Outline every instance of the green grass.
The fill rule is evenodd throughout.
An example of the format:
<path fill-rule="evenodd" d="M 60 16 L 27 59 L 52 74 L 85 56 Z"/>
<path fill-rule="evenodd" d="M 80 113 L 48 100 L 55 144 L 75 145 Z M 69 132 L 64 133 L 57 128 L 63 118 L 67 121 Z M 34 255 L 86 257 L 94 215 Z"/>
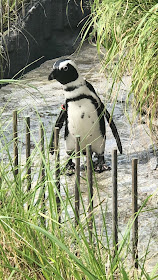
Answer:
<path fill-rule="evenodd" d="M 1 26 L 0 34 L 5 33 L 7 30 L 8 32 L 8 26 L 10 29 L 10 26 L 16 22 L 18 17 L 20 13 L 24 14 L 24 12 L 25 6 L 31 1 L 23 0 L 17 0 L 19 1 L 14 0 L 10 0 L 9 3 L 9 7 L 8 5 L 8 1 L 6 0 L 1 0 L 0 9 L 2 17 Z M 8 24 L 9 21 L 9 26 Z"/>
<path fill-rule="evenodd" d="M 101 61 L 102 66 L 107 76 L 113 78 L 113 86 L 116 82 L 121 81 L 123 76 L 130 73 L 132 78 L 132 84 L 131 89 L 127 98 L 127 105 L 129 100 L 129 96 L 133 98 L 133 104 L 137 112 L 145 113 L 151 130 L 155 129 L 153 120 L 157 119 L 158 107 L 158 69 L 157 65 L 158 57 L 158 5 L 157 0 L 144 1 L 144 0 L 137 1 L 111 0 L 94 0 L 91 4 L 91 16 L 87 21 L 84 27 L 85 36 L 92 27 L 92 29 L 88 39 L 95 40 L 97 49 L 99 53 L 104 53 L 104 57 Z M 158 138 L 158 132 L 156 136 Z"/>
<path fill-rule="evenodd" d="M 97 181 L 94 173 L 94 199 L 98 199 L 98 205 L 92 214 L 93 224 L 93 228 L 92 241 L 90 237 L 91 235 L 88 225 L 89 217 L 87 211 L 89 203 L 85 203 L 82 192 L 82 185 L 80 191 L 80 200 L 81 212 L 79 224 L 75 227 L 74 219 L 75 215 L 74 204 L 74 196 L 69 189 L 69 184 L 67 180 L 62 186 L 64 194 L 60 195 L 62 223 L 58 223 L 59 216 L 57 212 L 56 195 L 57 189 L 54 177 L 55 167 L 49 156 L 47 139 L 45 134 L 45 156 L 41 155 L 40 144 L 35 137 L 33 132 L 31 132 L 31 138 L 34 143 L 34 148 L 31 155 L 32 171 L 32 188 L 28 193 L 27 188 L 27 178 L 26 173 L 27 167 L 23 159 L 22 152 L 24 148 L 23 143 L 25 122 L 19 133 L 19 172 L 17 176 L 14 175 L 13 155 L 12 151 L 13 143 L 12 136 L 5 133 L 9 130 L 12 133 L 9 128 L 12 123 L 12 118 L 5 122 L 1 121 L 0 130 L 0 151 L 1 155 L 0 172 L 0 230 L 1 234 L 0 247 L 0 279 L 76 279 L 80 280 L 85 279 L 156 279 L 156 269 L 149 275 L 144 268 L 146 256 L 139 262 L 139 269 L 137 273 L 127 259 L 131 258 L 130 234 L 133 222 L 131 217 L 124 234 L 119 242 L 119 249 L 115 257 L 113 256 L 114 249 L 112 245 L 112 236 L 108 234 L 107 225 L 107 212 L 103 206 Z M 41 168 L 39 163 L 42 159 L 45 169 L 45 176 L 44 181 L 40 179 Z M 96 223 L 96 215 L 100 212 L 101 226 L 99 230 Z M 88 194 L 87 174 L 82 178 L 82 184 L 86 184 Z M 138 215 L 141 212 L 149 198 L 147 198 L 140 209 Z M 46 194 L 45 203 L 43 203 L 44 191 Z M 61 168 L 66 164 L 63 162 Z"/>

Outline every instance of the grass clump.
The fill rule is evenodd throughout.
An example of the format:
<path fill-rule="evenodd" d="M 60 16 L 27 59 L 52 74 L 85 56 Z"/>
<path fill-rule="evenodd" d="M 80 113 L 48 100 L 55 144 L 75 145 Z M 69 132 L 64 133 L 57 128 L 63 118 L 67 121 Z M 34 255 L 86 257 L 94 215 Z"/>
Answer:
<path fill-rule="evenodd" d="M 113 78 L 114 82 L 120 81 L 124 74 L 131 73 L 132 81 L 131 90 L 127 97 L 127 101 L 129 100 L 129 96 L 134 94 L 134 106 L 138 112 L 145 113 L 148 118 L 148 122 L 151 128 L 154 129 L 154 120 L 157 120 L 158 110 L 158 66 L 157 68 L 158 54 L 158 4 L 156 0 L 125 1 L 121 0 L 117 1 L 111 0 L 94 0 L 91 4 L 91 16 L 88 20 L 85 26 L 86 34 L 92 27 L 92 31 L 90 34 L 90 38 L 95 38 L 98 52 L 101 53 L 101 47 L 105 47 L 104 57 L 102 61 L 103 68 L 105 69 L 109 76 Z M 158 139 L 158 132 L 157 134 L 157 141 Z"/>
<path fill-rule="evenodd" d="M 0 24 L 0 35 L 1 35 L 7 31 L 10 31 L 7 29 L 10 29 L 10 25 L 14 25 L 16 22 L 18 18 L 21 14 L 21 12 L 24 17 L 25 15 L 25 7 L 32 1 L 26 0 L 18 0 L 20 1 L 14 0 L 10 0 L 9 2 L 6 0 L 1 0 L 0 3 L 0 15 L 1 19 Z"/>

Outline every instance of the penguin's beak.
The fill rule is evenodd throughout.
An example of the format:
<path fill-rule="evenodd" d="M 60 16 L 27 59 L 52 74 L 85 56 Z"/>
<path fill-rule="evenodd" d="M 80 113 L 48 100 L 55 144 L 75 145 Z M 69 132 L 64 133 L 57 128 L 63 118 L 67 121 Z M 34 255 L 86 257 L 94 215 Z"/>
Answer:
<path fill-rule="evenodd" d="M 54 79 L 53 70 L 48 77 L 48 79 L 49 81 Z"/>

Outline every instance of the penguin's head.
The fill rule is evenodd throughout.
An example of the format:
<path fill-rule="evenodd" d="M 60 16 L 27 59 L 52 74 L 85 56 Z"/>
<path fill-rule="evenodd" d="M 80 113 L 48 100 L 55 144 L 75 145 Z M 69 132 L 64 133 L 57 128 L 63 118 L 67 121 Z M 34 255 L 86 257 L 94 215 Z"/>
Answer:
<path fill-rule="evenodd" d="M 80 74 L 78 69 L 76 65 L 72 60 L 68 59 L 61 59 L 57 61 L 56 61 L 53 66 L 53 69 L 48 78 L 48 80 L 52 80 L 55 79 L 63 85 L 65 85 L 66 86 L 71 84 L 76 85 L 82 81 L 83 79 Z"/>

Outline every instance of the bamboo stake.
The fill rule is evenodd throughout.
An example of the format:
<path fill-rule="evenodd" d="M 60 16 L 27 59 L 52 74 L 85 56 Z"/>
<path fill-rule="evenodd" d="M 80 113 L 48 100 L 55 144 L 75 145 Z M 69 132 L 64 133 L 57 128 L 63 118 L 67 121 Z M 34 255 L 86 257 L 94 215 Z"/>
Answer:
<path fill-rule="evenodd" d="M 76 177 L 75 184 L 75 226 L 77 226 L 79 222 L 79 203 L 80 205 L 79 196 L 80 180 L 80 146 L 79 144 L 80 140 L 80 136 L 76 136 L 75 150 L 76 160 L 76 165 L 75 163 L 76 167 L 75 172 Z"/>
<path fill-rule="evenodd" d="M 13 111 L 13 133 L 14 149 L 14 175 L 17 176 L 18 174 L 18 138 L 17 123 L 17 111 L 15 111 L 17 110 Z"/>
<path fill-rule="evenodd" d="M 132 214 L 135 219 L 133 225 L 132 232 L 132 236 L 133 254 L 133 260 L 135 268 L 138 269 L 138 247 L 137 249 L 138 243 L 138 216 L 136 216 L 138 212 L 138 205 L 137 198 L 138 200 L 137 182 L 137 164 L 138 160 L 137 159 L 133 159 L 132 162 Z"/>
<path fill-rule="evenodd" d="M 115 248 L 114 252 L 114 256 L 115 255 L 118 249 L 118 213 L 117 196 L 117 150 L 113 150 L 112 155 L 112 184 L 113 188 L 112 201 L 113 207 L 112 218 L 112 222 L 113 240 L 113 247 Z"/>
<path fill-rule="evenodd" d="M 93 189 L 92 172 L 92 152 L 91 145 L 87 145 L 86 149 L 87 163 L 87 171 L 88 187 L 88 200 L 89 206 L 88 210 L 89 214 L 89 221 L 88 225 L 89 229 L 89 234 L 90 242 L 92 242 L 92 236 L 93 222 L 93 218 L 92 214 L 93 210 Z"/>
<path fill-rule="evenodd" d="M 27 174 L 27 190 L 28 192 L 31 188 L 31 169 L 30 154 L 30 149 L 31 151 L 30 144 L 30 117 L 26 117 L 25 119 L 26 123 L 26 158 Z"/>
<path fill-rule="evenodd" d="M 56 185 L 58 192 L 56 195 L 57 210 L 58 216 L 59 214 L 58 219 L 59 223 L 61 222 L 61 218 L 60 213 L 61 209 L 60 202 L 60 198 L 58 194 L 59 193 L 60 195 L 60 162 L 59 145 L 59 131 L 60 131 L 59 127 L 55 127 L 54 134 L 54 142 L 55 158 L 55 177 Z"/>

